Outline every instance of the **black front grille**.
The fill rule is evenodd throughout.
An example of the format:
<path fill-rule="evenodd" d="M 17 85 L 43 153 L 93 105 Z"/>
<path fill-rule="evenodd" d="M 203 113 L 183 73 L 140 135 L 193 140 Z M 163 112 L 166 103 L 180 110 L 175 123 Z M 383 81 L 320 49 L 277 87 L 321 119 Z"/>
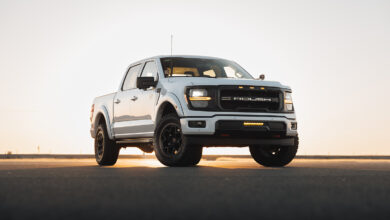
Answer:
<path fill-rule="evenodd" d="M 263 87 L 257 87 L 247 86 L 245 87 L 231 86 L 220 87 L 219 98 L 220 102 L 220 106 L 222 110 L 234 111 L 253 112 L 271 112 L 280 111 L 282 106 L 281 103 L 282 97 L 282 93 L 279 89 L 275 88 Z"/>

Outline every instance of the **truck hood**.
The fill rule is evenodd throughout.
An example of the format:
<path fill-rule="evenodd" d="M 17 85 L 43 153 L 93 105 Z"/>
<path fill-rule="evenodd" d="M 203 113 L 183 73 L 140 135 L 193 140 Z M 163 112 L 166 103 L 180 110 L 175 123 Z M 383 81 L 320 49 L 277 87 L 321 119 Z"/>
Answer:
<path fill-rule="evenodd" d="M 215 78 L 195 77 L 170 77 L 169 79 L 168 77 L 168 82 L 181 85 L 181 86 L 202 85 L 243 85 L 256 86 L 275 87 L 287 89 L 290 89 L 290 87 L 282 85 L 281 83 L 274 81 L 267 81 L 246 79 L 224 78 Z"/>

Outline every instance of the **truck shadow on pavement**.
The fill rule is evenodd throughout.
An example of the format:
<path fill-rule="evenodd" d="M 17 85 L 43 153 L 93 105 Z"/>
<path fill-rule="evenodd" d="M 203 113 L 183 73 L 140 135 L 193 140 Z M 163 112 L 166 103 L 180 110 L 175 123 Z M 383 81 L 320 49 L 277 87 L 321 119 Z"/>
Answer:
<path fill-rule="evenodd" d="M 130 217 L 136 219 L 238 219 L 245 218 L 249 219 L 260 218 L 285 219 L 287 215 L 296 218 L 310 218 L 325 219 L 341 217 L 355 219 L 366 219 L 374 217 L 378 219 L 389 219 L 390 215 L 387 209 L 390 196 L 390 170 L 380 170 L 315 167 L 299 167 L 291 166 L 283 168 L 229 168 L 206 166 L 173 168 L 167 167 L 131 167 L 121 166 L 110 168 L 103 168 L 95 165 L 67 166 L 62 167 L 35 167 L 16 169 L 0 169 L 0 213 L 8 219 L 19 218 L 36 218 L 40 217 L 66 219 L 105 218 L 117 218 Z"/>

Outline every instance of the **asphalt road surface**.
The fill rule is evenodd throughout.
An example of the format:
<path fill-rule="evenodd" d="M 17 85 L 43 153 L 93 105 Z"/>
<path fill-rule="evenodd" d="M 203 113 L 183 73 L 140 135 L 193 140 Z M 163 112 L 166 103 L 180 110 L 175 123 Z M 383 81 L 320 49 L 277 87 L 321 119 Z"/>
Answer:
<path fill-rule="evenodd" d="M 91 159 L 0 159 L 0 219 L 111 219 L 255 219 L 390 219 L 390 160 L 349 159 L 345 160 L 313 159 L 296 159 L 286 168 L 264 168 L 248 158 L 219 158 L 215 160 L 202 160 L 199 167 L 179 168 L 170 168 L 162 166 L 156 159 L 120 159 L 115 167 L 100 167 Z"/>

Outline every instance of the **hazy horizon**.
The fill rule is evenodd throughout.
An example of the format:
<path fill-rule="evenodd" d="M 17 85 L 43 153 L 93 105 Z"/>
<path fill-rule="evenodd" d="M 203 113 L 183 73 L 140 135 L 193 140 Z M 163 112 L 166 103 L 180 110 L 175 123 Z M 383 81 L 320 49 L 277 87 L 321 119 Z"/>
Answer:
<path fill-rule="evenodd" d="M 115 92 L 127 66 L 132 62 L 148 57 L 170 53 L 170 34 L 174 35 L 173 54 L 181 54 L 215 56 L 234 60 L 256 77 L 263 72 L 268 80 L 278 81 L 292 87 L 294 104 L 296 110 L 300 140 L 298 154 L 337 155 L 390 155 L 388 128 L 390 117 L 388 113 L 390 106 L 386 94 L 390 81 L 390 1 L 203 1 L 128 1 L 44 0 L 16 1 L 0 0 L 0 95 L 0 154 L 10 151 L 14 153 L 37 153 L 37 146 L 40 146 L 40 153 L 93 153 L 93 141 L 89 133 L 89 115 L 93 97 Z M 248 149 L 212 148 L 204 151 L 211 154 L 249 154 Z M 122 153 L 141 152 L 137 150 L 127 150 Z"/>

